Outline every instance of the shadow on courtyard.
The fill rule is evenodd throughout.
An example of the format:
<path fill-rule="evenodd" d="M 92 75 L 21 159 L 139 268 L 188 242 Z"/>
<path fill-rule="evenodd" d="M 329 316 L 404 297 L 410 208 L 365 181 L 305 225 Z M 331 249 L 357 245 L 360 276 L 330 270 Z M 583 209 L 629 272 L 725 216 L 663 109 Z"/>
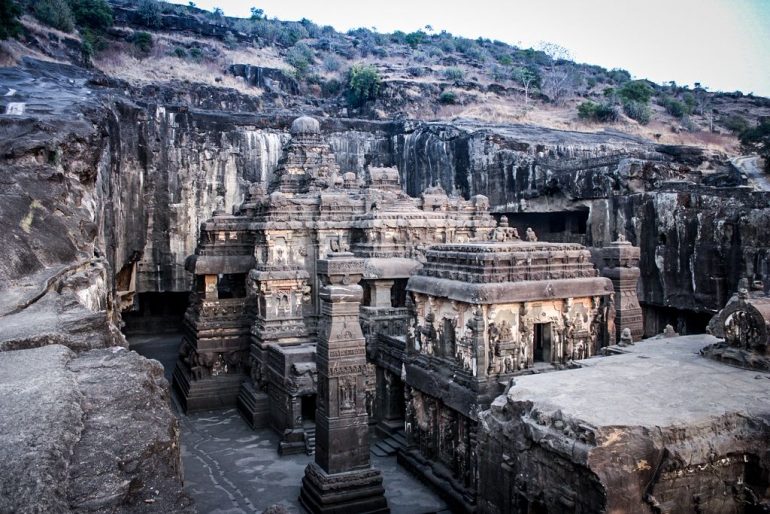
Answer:
<path fill-rule="evenodd" d="M 314 457 L 303 454 L 280 457 L 277 451 L 279 436 L 269 429 L 253 430 L 248 427 L 235 409 L 183 414 L 175 399 L 174 406 L 180 420 L 185 489 L 195 501 L 199 512 L 204 513 L 230 514 L 259 512 L 272 504 L 282 504 L 292 513 L 304 513 L 297 500 L 305 467 Z M 444 502 L 429 489 L 397 464 L 395 456 L 381 457 L 371 454 L 371 464 L 382 471 L 389 507 L 394 514 L 419 514 L 439 512 L 449 512 Z M 170 382 L 181 337 L 178 333 L 154 336 L 133 336 L 129 338 L 131 348 L 146 357 L 156 359 L 164 366 L 166 377 Z"/>

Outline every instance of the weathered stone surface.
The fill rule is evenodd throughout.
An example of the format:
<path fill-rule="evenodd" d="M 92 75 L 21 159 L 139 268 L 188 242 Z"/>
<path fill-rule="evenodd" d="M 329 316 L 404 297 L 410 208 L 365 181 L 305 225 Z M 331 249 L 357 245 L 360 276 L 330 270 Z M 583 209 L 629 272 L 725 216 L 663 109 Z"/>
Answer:
<path fill-rule="evenodd" d="M 191 512 L 191 503 L 181 490 L 181 473 L 177 422 L 168 405 L 168 385 L 159 364 L 119 347 L 89 351 L 78 355 L 59 344 L 38 348 L 0 353 L 0 431 L 3 435 L 0 451 L 0 512 L 64 512 L 77 511 L 100 512 L 145 512 L 150 505 L 164 512 Z"/>
<path fill-rule="evenodd" d="M 506 395 L 499 397 L 482 417 L 485 429 L 481 440 L 480 511 L 494 513 L 544 511 L 648 513 L 657 509 L 668 511 L 734 512 L 753 504 L 760 512 L 770 504 L 767 476 L 770 456 L 766 451 L 770 437 L 770 403 L 767 375 L 723 365 L 697 355 L 699 349 L 716 340 L 709 336 L 688 336 L 643 342 L 625 349 L 627 354 L 583 361 L 584 368 L 543 375 L 519 376 Z"/>

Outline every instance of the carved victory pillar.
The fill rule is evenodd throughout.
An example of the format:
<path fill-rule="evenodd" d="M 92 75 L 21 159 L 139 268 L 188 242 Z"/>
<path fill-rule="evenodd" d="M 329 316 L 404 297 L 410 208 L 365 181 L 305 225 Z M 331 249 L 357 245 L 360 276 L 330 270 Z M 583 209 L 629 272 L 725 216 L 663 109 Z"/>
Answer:
<path fill-rule="evenodd" d="M 307 510 L 313 513 L 389 513 L 380 471 L 371 467 L 365 392 L 366 359 L 364 338 L 359 321 L 359 306 L 363 293 L 359 283 L 364 271 L 363 261 L 346 252 L 337 252 L 318 262 L 318 271 L 322 284 L 319 294 L 321 302 L 321 318 L 318 329 L 317 357 L 318 379 L 318 394 L 316 417 L 316 450 L 315 461 L 306 467 L 299 500 Z"/>
<path fill-rule="evenodd" d="M 602 251 L 603 267 L 600 273 L 612 281 L 614 291 L 615 325 L 616 332 L 614 340 L 619 340 L 623 329 L 629 328 L 634 341 L 641 340 L 644 331 L 642 313 L 637 294 L 637 284 L 640 273 L 639 265 L 640 253 L 639 247 L 635 247 L 621 235 L 618 240 L 603 248 Z"/>

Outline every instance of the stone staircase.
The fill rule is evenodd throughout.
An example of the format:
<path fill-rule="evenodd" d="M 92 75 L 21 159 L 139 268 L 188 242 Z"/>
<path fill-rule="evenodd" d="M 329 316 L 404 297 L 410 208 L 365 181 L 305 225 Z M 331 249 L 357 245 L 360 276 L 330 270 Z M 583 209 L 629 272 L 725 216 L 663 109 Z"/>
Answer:
<path fill-rule="evenodd" d="M 305 450 L 306 454 L 311 456 L 315 454 L 316 438 L 316 431 L 314 423 L 312 426 L 308 426 L 304 427 L 305 446 Z"/>
<path fill-rule="evenodd" d="M 396 454 L 398 450 L 403 450 L 406 446 L 406 437 L 403 429 L 399 429 L 389 436 L 379 440 L 371 445 L 371 453 L 376 456 L 381 457 L 392 456 Z"/>

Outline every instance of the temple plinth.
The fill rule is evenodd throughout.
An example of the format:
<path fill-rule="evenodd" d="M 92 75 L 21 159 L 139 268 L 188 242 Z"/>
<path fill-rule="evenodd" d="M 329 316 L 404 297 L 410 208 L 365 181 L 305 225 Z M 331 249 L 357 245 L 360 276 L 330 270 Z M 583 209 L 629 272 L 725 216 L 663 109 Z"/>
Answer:
<path fill-rule="evenodd" d="M 366 363 L 365 342 L 359 321 L 359 307 L 364 292 L 359 284 L 364 272 L 364 261 L 347 252 L 335 252 L 326 259 L 318 261 L 318 273 L 322 286 L 319 292 L 321 308 L 317 348 L 318 394 L 316 417 L 316 450 L 315 461 L 307 466 L 299 500 L 307 510 L 314 513 L 389 513 L 380 471 L 371 467 L 369 453 L 369 431 L 366 407 Z"/>

